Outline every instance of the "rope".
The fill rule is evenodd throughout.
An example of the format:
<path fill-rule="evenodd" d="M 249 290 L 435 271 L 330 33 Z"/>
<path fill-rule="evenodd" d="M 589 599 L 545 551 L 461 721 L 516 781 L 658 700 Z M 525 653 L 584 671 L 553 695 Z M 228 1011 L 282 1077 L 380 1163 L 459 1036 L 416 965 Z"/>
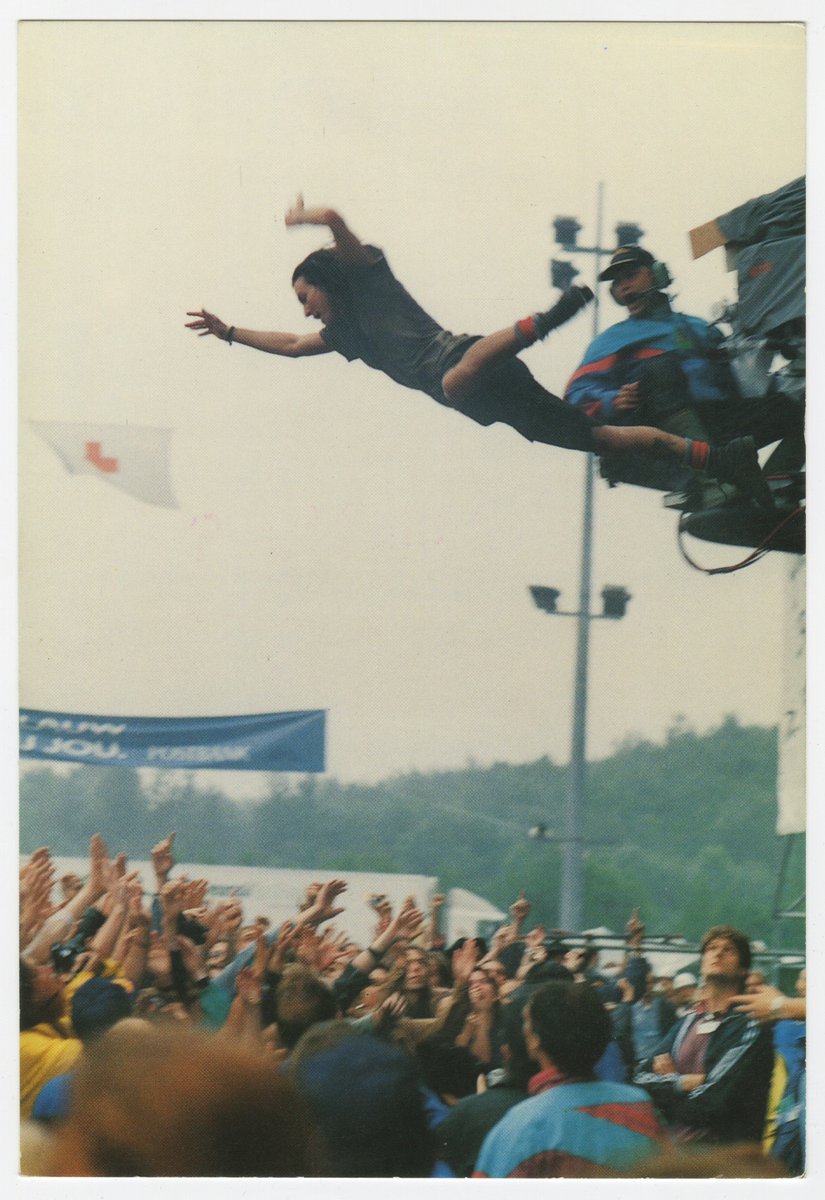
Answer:
<path fill-rule="evenodd" d="M 787 515 L 776 525 L 769 532 L 752 552 L 739 562 L 725 566 L 713 568 L 705 568 L 693 560 L 684 548 L 684 532 L 683 524 L 686 514 L 681 515 L 677 530 L 677 542 L 683 558 L 692 568 L 710 576 L 733 573 L 751 565 L 760 560 L 765 554 L 771 550 L 771 544 L 782 530 L 788 525 L 790 521 L 802 515 L 804 510 L 800 505 Z"/>

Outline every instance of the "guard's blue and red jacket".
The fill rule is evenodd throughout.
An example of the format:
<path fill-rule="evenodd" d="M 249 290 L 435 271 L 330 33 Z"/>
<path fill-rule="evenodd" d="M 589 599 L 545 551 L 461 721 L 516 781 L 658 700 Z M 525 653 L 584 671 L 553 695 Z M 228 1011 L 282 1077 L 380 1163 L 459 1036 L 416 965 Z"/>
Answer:
<path fill-rule="evenodd" d="M 690 1027 L 709 1016 L 701 1004 L 670 1029 L 648 1060 L 639 1063 L 633 1082 L 647 1091 L 666 1120 L 702 1140 L 727 1143 L 747 1141 L 758 1142 L 762 1137 L 774 1057 L 772 1032 L 744 1014 L 731 1009 L 722 1017 L 708 1039 L 704 1062 L 705 1082 L 686 1094 L 681 1088 L 679 1074 L 658 1075 L 652 1069 L 656 1055 L 667 1054 L 677 1063 L 680 1048 Z"/>
<path fill-rule="evenodd" d="M 647 1094 L 643 1090 L 620 1083 L 567 1079 L 552 1068 L 533 1077 L 529 1085 L 530 1097 L 511 1108 L 486 1136 L 473 1172 L 475 1178 L 515 1178 L 592 1177 L 605 1167 L 623 1168 L 662 1149 L 666 1139 Z"/>
<path fill-rule="evenodd" d="M 723 336 L 717 328 L 696 317 L 670 312 L 654 317 L 630 317 L 604 331 L 589 346 L 582 362 L 567 384 L 564 397 L 571 404 L 582 409 L 588 416 L 602 423 L 609 423 L 613 415 L 613 404 L 621 386 L 640 380 L 647 362 L 665 355 L 675 356 L 685 377 L 692 402 L 698 405 L 731 401 L 736 398 L 736 388 L 731 372 L 720 350 Z"/>

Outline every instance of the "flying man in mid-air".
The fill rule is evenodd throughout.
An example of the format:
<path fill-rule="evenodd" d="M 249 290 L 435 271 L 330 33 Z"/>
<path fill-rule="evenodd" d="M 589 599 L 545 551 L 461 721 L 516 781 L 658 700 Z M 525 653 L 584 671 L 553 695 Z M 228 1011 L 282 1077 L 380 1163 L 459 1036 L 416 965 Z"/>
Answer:
<path fill-rule="evenodd" d="M 595 454 L 643 454 L 706 473 L 709 477 L 748 488 L 761 480 L 755 446 L 751 438 L 738 438 L 719 446 L 647 426 L 602 425 L 542 387 L 517 355 L 575 315 L 593 298 L 589 288 L 572 287 L 549 310 L 528 316 L 488 336 L 451 334 L 430 317 L 395 278 L 382 251 L 358 238 L 334 209 L 323 207 L 306 208 L 301 195 L 285 217 L 286 226 L 317 225 L 330 228 L 334 245 L 309 254 L 293 271 L 292 285 L 306 317 L 321 321 L 321 329 L 307 334 L 235 328 L 205 309 L 189 312 L 188 329 L 279 356 L 298 358 L 337 351 L 349 361 L 359 359 L 403 385 L 416 390 L 486 426 L 501 421 L 529 440 Z"/>

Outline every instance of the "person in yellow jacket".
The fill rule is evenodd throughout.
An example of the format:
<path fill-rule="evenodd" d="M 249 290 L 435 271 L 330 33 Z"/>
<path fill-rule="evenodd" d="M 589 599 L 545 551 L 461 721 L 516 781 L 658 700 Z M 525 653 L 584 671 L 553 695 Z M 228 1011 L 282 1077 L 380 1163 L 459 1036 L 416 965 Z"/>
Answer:
<path fill-rule="evenodd" d="M 81 1052 L 83 1043 L 73 1035 L 66 1013 L 66 998 L 63 978 L 56 972 L 51 964 L 34 965 L 21 957 L 20 964 L 20 1106 L 21 1118 L 29 1118 L 38 1092 L 48 1080 L 72 1069 Z"/>
<path fill-rule="evenodd" d="M 20 1052 L 21 1090 L 21 1117 L 29 1117 L 40 1090 L 49 1080 L 70 1070 L 74 1065 L 82 1043 L 71 1025 L 72 997 L 91 978 L 99 977 L 115 981 L 129 993 L 134 989 L 131 981 L 124 975 L 121 965 L 113 959 L 90 962 L 68 979 L 56 972 L 51 964 L 35 965 L 21 958 L 20 1007 L 21 1017 Z"/>

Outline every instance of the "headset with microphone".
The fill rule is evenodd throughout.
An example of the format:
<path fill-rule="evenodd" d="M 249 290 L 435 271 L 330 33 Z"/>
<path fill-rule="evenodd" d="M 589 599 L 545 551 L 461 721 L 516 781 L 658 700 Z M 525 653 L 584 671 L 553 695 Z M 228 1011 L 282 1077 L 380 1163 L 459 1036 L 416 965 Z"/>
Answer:
<path fill-rule="evenodd" d="M 651 255 L 651 260 L 648 264 L 639 260 L 638 267 L 647 266 L 652 276 L 652 286 L 648 288 L 635 292 L 629 297 L 622 301 L 618 300 L 616 293 L 616 279 L 610 281 L 610 293 L 615 302 L 626 306 L 631 301 L 652 293 L 662 291 L 672 283 L 673 279 L 667 266 L 664 262 L 654 259 Z M 613 255 L 614 260 L 622 250 L 641 249 L 634 247 L 621 247 Z"/>

